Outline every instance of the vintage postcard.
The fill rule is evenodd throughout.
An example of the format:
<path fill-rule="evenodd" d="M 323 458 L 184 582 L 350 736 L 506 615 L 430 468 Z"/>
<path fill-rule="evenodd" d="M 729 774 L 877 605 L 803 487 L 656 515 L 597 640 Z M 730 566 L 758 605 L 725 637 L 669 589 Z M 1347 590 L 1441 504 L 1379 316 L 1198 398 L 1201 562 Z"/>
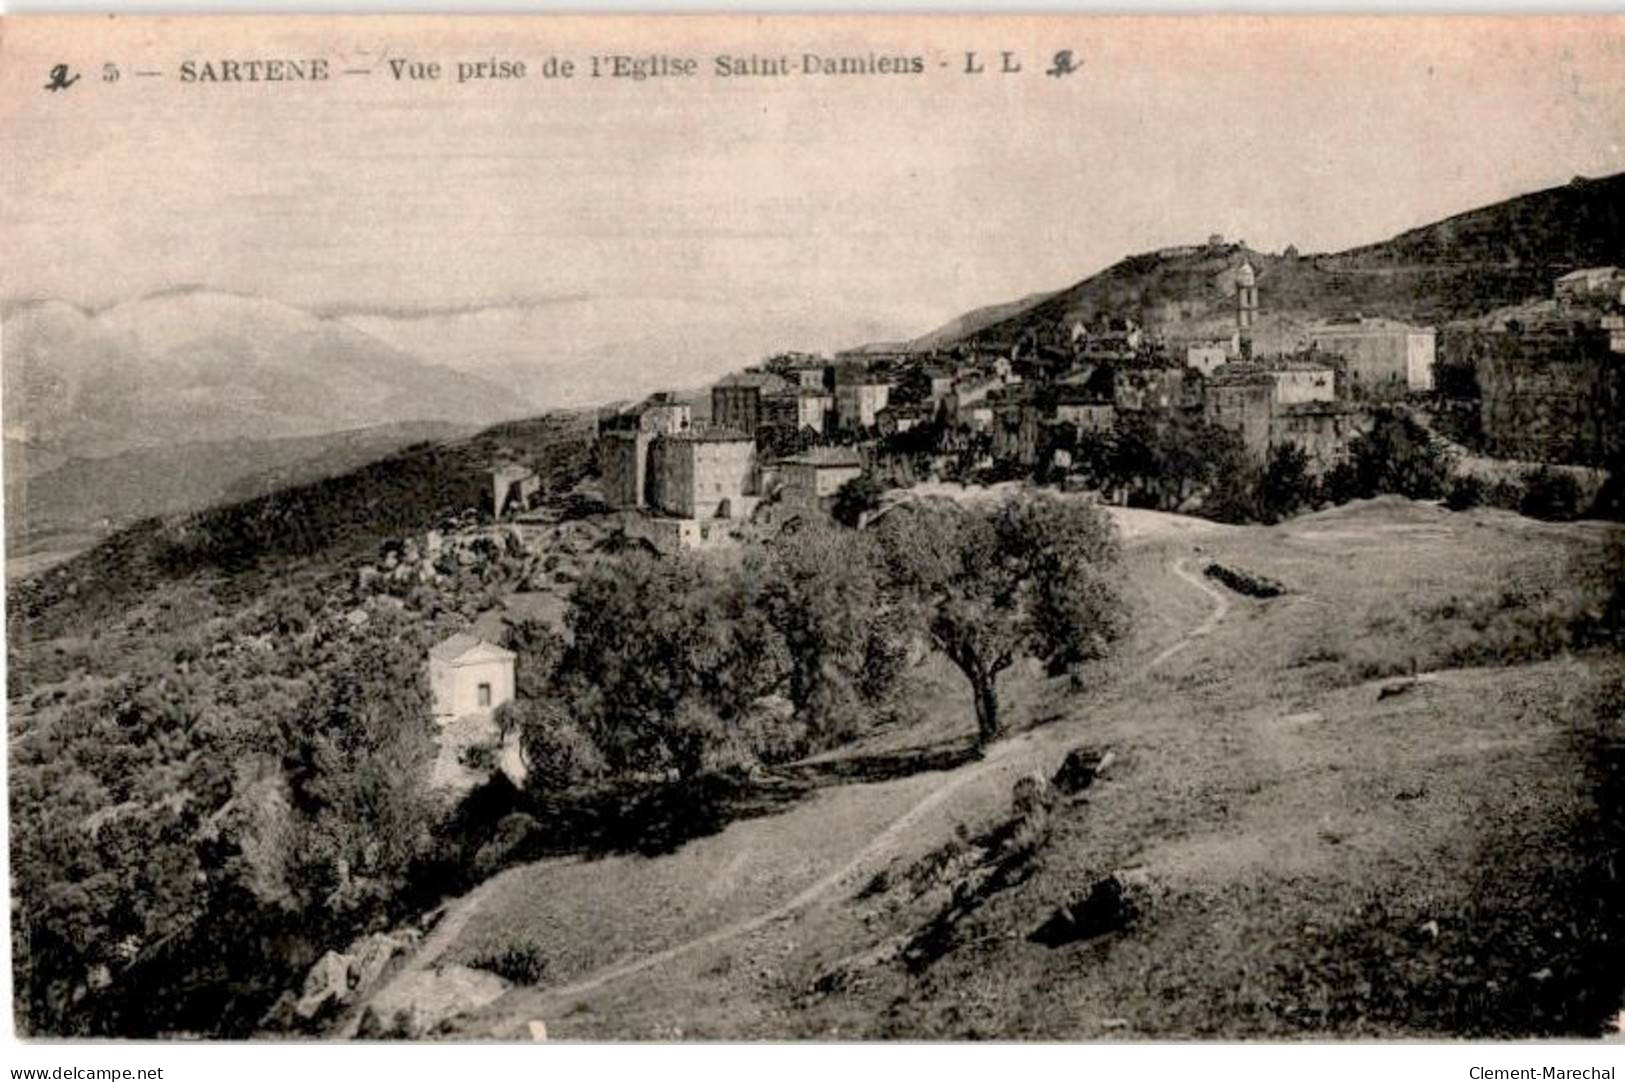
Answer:
<path fill-rule="evenodd" d="M 0 356 L 3 378 L 12 1022 L 19 1038 L 228 1040 L 1336 1041 L 1609 1037 L 1625 1027 L 1625 17 L 1043 17 L 19 17 L 0 20 Z M 1613 1078 L 1583 1045 L 1567 1078 Z"/>

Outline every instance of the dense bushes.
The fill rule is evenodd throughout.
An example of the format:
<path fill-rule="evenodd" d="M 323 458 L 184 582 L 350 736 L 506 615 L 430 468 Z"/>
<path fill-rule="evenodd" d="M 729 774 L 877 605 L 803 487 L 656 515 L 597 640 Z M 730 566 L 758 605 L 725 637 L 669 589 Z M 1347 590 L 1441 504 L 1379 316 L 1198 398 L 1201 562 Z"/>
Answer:
<path fill-rule="evenodd" d="M 1542 467 L 1524 474 L 1523 491 L 1518 510 L 1526 516 L 1549 521 L 1572 521 L 1580 516 L 1582 499 L 1579 485 L 1570 474 Z"/>
<path fill-rule="evenodd" d="M 1482 479 L 1474 475 L 1458 474 L 1452 478 L 1445 497 L 1445 506 L 1454 511 L 1465 511 L 1479 506 L 1485 502 L 1487 486 Z"/>
<path fill-rule="evenodd" d="M 529 940 L 507 945 L 499 950 L 487 951 L 475 957 L 470 963 L 471 967 L 493 973 L 516 985 L 529 986 L 539 983 L 546 972 L 548 964 L 546 956 L 537 944 Z"/>
<path fill-rule="evenodd" d="M 60 706 L 16 717 L 11 766 L 16 1002 L 19 1028 L 33 1034 L 117 1036 L 180 1032 L 242 1037 L 253 1031 L 266 1008 L 324 948 L 394 914 L 411 888 L 416 866 L 431 854 L 437 812 L 422 783 L 433 752 L 421 658 L 433 632 L 415 620 L 381 613 L 361 629 L 343 625 L 283 641 L 272 649 L 231 649 L 277 607 L 275 598 L 218 625 L 180 629 L 168 640 L 198 658 L 173 667 L 156 660 L 108 683 L 87 683 Z M 103 648 L 117 650 L 121 639 L 109 633 Z"/>
<path fill-rule="evenodd" d="M 715 771 L 747 771 L 846 740 L 888 712 L 903 669 L 905 631 L 882 598 L 870 536 L 828 527 L 806 526 L 731 564 L 688 557 L 665 559 L 636 554 L 594 566 L 573 589 L 567 616 L 570 644 L 561 650 L 550 637 L 529 634 L 509 639 L 520 656 L 521 698 L 502 713 L 502 724 L 519 730 L 537 789 L 550 792 L 612 778 L 682 778 Z"/>
<path fill-rule="evenodd" d="M 1331 501 L 1339 503 L 1358 498 L 1369 498 L 1382 494 L 1395 494 L 1414 499 L 1436 499 L 1442 497 L 1450 480 L 1453 464 L 1452 457 L 1445 445 L 1407 414 L 1380 409 L 1369 432 L 1351 439 L 1348 460 L 1327 473 L 1324 488 Z"/>
<path fill-rule="evenodd" d="M 1226 566 L 1215 562 L 1207 565 L 1204 570 L 1205 575 L 1222 583 L 1234 591 L 1247 596 L 1263 599 L 1273 598 L 1285 592 L 1284 586 L 1273 579 Z"/>

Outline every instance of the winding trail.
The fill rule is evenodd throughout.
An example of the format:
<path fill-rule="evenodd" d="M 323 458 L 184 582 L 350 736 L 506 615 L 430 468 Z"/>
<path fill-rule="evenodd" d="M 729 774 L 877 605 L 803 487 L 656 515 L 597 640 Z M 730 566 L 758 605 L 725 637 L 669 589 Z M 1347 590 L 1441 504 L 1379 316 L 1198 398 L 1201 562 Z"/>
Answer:
<path fill-rule="evenodd" d="M 1215 606 L 1199 625 L 1149 660 L 1135 675 L 1142 675 L 1190 646 L 1194 641 L 1210 634 L 1228 614 L 1231 603 L 1227 595 L 1209 582 L 1189 569 L 1184 558 L 1179 558 L 1170 567 L 1175 575 L 1207 595 Z"/>
<path fill-rule="evenodd" d="M 968 784 L 1005 765 L 1011 759 L 1030 748 L 1029 732 L 997 743 L 980 762 L 970 764 L 921 799 L 874 837 L 853 858 L 811 883 L 784 902 L 752 917 L 730 923 L 697 937 L 644 956 L 610 965 L 562 986 L 535 990 L 538 1006 L 591 992 L 605 985 L 655 969 L 680 958 L 751 933 L 788 918 L 807 907 L 872 865 L 890 857 L 897 842 L 915 823 Z M 406 966 L 367 999 L 378 998 L 387 987 L 436 964 L 451 946 L 480 907 L 490 889 L 503 878 L 500 874 L 454 903 Z M 1189 569 L 1183 556 L 1169 565 L 1173 574 L 1208 597 L 1214 606 L 1199 624 L 1130 673 L 1126 679 L 1138 679 L 1213 631 L 1230 611 L 1230 601 L 1223 593 Z M 344 1035 L 352 1036 L 362 1010 L 359 1006 Z"/>

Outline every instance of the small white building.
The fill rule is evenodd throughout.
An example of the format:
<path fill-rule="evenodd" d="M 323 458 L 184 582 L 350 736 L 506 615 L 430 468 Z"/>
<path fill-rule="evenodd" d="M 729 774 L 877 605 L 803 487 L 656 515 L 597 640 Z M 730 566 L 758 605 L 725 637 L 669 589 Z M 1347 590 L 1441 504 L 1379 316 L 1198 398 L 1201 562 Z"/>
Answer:
<path fill-rule="evenodd" d="M 434 714 L 437 720 L 444 721 L 473 714 L 488 714 L 514 697 L 514 672 L 516 655 L 511 651 L 467 633 L 456 633 L 431 648 L 429 656 L 429 672 Z"/>

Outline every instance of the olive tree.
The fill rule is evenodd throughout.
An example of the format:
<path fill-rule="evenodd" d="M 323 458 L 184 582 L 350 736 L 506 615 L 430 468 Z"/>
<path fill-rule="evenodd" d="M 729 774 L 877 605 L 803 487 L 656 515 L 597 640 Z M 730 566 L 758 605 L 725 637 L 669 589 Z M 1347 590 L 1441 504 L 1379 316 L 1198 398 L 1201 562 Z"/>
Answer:
<path fill-rule="evenodd" d="M 886 514 L 874 528 L 892 588 L 913 613 L 928 639 L 967 677 L 973 696 L 979 742 L 986 744 L 1000 733 L 998 677 L 1022 656 L 1038 658 L 1054 673 L 1103 655 L 1126 628 L 1126 609 L 1115 583 L 1119 548 L 1110 520 L 1094 506 L 1050 494 L 1027 491 L 994 507 L 966 507 L 944 503 L 905 505 Z"/>

